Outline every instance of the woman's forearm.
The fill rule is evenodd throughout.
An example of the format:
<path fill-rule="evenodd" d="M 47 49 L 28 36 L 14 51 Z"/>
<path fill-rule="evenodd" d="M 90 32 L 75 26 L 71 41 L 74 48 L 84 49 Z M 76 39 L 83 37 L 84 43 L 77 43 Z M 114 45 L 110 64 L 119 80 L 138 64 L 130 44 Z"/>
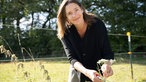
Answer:
<path fill-rule="evenodd" d="M 87 76 L 87 71 L 88 69 L 83 66 L 80 62 L 75 62 L 74 64 L 74 68 L 78 71 L 82 73 Z"/>

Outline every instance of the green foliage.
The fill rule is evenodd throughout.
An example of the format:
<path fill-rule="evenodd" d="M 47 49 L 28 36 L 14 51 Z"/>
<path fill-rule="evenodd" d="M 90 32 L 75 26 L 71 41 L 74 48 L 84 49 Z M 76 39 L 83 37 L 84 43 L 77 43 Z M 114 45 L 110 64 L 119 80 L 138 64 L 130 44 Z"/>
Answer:
<path fill-rule="evenodd" d="M 146 30 L 144 28 L 146 27 L 146 23 L 143 22 L 146 21 L 146 13 L 145 15 L 146 9 L 146 1 L 140 0 L 125 0 L 121 1 L 117 0 L 93 0 L 92 2 L 88 1 L 84 1 L 85 4 L 87 8 L 90 12 L 93 12 L 100 18 L 109 26 L 108 29 L 109 33 L 116 34 L 127 34 L 125 33 L 129 31 L 133 34 L 131 35 L 138 35 L 145 36 L 145 34 Z M 127 38 L 117 38 L 118 36 L 114 35 L 116 36 L 111 37 L 111 42 L 113 46 L 113 49 L 117 52 L 116 48 L 117 49 L 125 49 L 121 51 L 127 51 L 128 48 L 126 47 L 127 43 Z M 144 44 L 146 43 L 142 42 L 146 40 L 146 38 L 141 38 L 143 39 L 137 38 L 132 37 L 132 44 L 133 46 L 138 45 Z M 119 48 L 115 47 L 115 45 L 120 45 Z"/>
<path fill-rule="evenodd" d="M 1 0 L 0 3 L 0 34 L 1 38 L 0 39 L 0 44 L 2 44 L 9 48 L 8 45 L 12 48 L 13 52 L 18 54 L 21 57 L 22 52 L 21 51 L 22 46 L 28 50 L 30 49 L 35 56 L 35 57 L 54 56 L 65 56 L 60 54 L 64 54 L 62 46 L 59 40 L 56 36 L 56 27 L 57 29 L 56 21 L 57 11 L 60 4 L 62 0 L 9 0 Z M 145 26 L 146 28 L 146 22 L 145 24 L 146 18 L 146 1 L 144 0 L 125 0 L 121 1 L 117 0 L 81 0 L 87 11 L 96 14 L 99 18 L 103 20 L 108 27 L 108 29 L 109 33 L 116 34 L 126 34 L 127 31 L 129 31 L 134 35 L 138 35 L 145 36 L 146 31 Z M 110 40 L 114 52 L 127 52 L 128 48 L 127 37 L 119 36 L 110 36 Z M 132 50 L 133 50 L 142 45 L 146 45 L 145 42 L 146 42 L 146 38 L 138 38 L 132 37 Z M 29 24 L 27 24 L 22 27 L 19 25 L 24 22 L 28 22 L 29 20 Z M 18 37 L 18 33 L 20 37 L 20 42 L 19 44 Z M 43 15 L 45 17 L 40 17 Z M 22 29 L 24 27 L 27 29 Z M 24 19 L 26 20 L 21 20 Z"/>
<path fill-rule="evenodd" d="M 59 47 L 62 47 L 59 40 L 56 36 L 56 31 L 52 30 L 55 28 L 57 28 L 53 26 L 55 25 L 51 26 L 54 22 L 50 22 L 52 21 L 52 19 L 56 18 L 56 15 L 59 3 L 60 2 L 56 3 L 55 0 L 47 1 L 49 0 L 30 0 L 22 1 L 22 0 L 4 1 L 2 0 L 2 2 L 0 2 L 2 11 L 0 21 L 2 25 L 2 28 L 0 28 L 0 34 L 2 38 L 0 40 L 2 45 L 3 43 L 8 49 L 8 43 L 10 47 L 11 47 L 15 54 L 16 52 L 20 59 L 21 57 L 23 53 L 24 53 L 27 59 L 28 55 L 26 52 L 23 52 L 22 53 L 21 48 L 24 48 L 29 51 L 30 49 L 32 52 L 33 55 L 34 53 L 34 57 L 40 57 L 51 56 L 54 51 L 58 56 L 60 55 L 59 52 L 55 52 L 56 51 L 61 49 L 61 51 L 63 50 Z M 29 30 L 28 29 L 23 31 L 24 30 L 20 29 L 20 19 L 25 18 L 26 20 L 26 21 L 32 19 L 32 21 L 30 25 L 31 26 Z M 47 15 L 44 21 L 45 22 L 40 24 L 40 22 L 41 22 L 35 14 L 40 14 L 43 13 L 47 13 Z M 45 28 L 43 29 L 37 29 L 38 27 L 41 28 Z M 16 21 L 16 22 L 14 25 L 13 22 Z M 25 21 L 21 21 L 24 22 L 26 22 Z M 46 24 L 49 23 L 49 25 Z M 56 5 L 58 6 L 53 6 Z M 26 27 L 27 29 L 27 24 Z M 19 37 L 19 39 L 17 38 Z M 19 33 L 19 36 L 18 35 Z"/>

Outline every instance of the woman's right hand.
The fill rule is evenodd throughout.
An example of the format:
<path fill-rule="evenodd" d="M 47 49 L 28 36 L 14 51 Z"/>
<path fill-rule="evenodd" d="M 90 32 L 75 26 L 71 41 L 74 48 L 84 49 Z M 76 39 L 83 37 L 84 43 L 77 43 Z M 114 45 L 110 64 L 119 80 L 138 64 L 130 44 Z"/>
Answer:
<path fill-rule="evenodd" d="M 98 72 L 94 70 L 87 69 L 86 72 L 86 76 L 90 78 L 92 81 L 93 82 L 102 82 L 102 79 L 101 81 L 100 76 Z"/>
<path fill-rule="evenodd" d="M 97 71 L 88 69 L 83 66 L 80 62 L 75 62 L 74 64 L 74 68 L 82 73 L 86 76 L 91 79 L 92 82 L 102 82 L 102 80 L 101 80 L 99 75 Z"/>

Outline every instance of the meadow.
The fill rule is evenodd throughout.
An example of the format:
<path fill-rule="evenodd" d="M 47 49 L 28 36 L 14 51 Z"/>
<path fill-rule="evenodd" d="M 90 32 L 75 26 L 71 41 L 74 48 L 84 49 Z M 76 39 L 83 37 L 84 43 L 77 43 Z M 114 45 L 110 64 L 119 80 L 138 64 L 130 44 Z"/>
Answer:
<path fill-rule="evenodd" d="M 68 61 L 66 60 L 68 59 L 54 59 L 56 60 L 46 59 L 48 60 L 31 61 L 14 63 L 10 62 L 6 63 L 0 63 L 0 82 L 67 82 L 69 67 L 70 66 Z M 108 78 L 106 82 L 146 82 L 146 58 L 142 56 L 137 56 L 133 58 L 133 75 L 134 79 L 132 81 L 131 76 L 131 69 L 129 61 L 129 56 L 125 55 L 127 56 L 116 56 L 116 61 L 112 66 L 112 67 L 114 71 L 114 75 Z"/>

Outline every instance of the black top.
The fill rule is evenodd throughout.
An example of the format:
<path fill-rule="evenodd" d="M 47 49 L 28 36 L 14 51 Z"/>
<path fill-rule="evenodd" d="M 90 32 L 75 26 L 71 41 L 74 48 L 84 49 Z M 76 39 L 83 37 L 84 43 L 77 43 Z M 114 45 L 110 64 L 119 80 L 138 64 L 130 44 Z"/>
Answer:
<path fill-rule="evenodd" d="M 107 30 L 103 22 L 100 20 L 96 18 L 96 22 L 92 23 L 91 25 L 87 27 L 87 29 L 83 38 L 80 37 L 74 25 L 67 29 L 64 36 L 61 40 L 62 43 L 66 54 L 71 64 L 74 65 L 75 62 L 78 61 L 84 66 L 89 69 L 93 69 L 96 70 L 97 66 L 97 61 L 101 59 L 114 59 L 114 55 L 111 49 L 111 47 L 108 39 Z M 81 74 L 82 77 L 81 80 L 84 79 L 88 79 L 83 75 Z"/>

